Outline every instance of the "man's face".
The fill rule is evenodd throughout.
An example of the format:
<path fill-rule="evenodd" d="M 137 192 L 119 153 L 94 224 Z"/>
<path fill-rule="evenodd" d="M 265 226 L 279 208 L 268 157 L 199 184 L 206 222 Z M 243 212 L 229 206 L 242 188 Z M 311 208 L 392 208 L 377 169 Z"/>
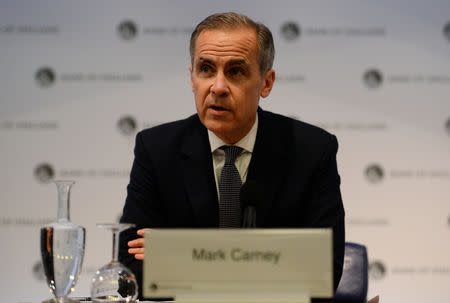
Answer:
<path fill-rule="evenodd" d="M 228 144 L 236 143 L 249 132 L 255 121 L 260 96 L 264 98 L 268 96 L 272 87 L 276 75 L 272 69 L 261 76 L 257 54 L 258 50 L 256 33 L 253 29 L 242 27 L 237 29 L 227 30 L 205 30 L 201 32 L 196 41 L 193 64 L 190 68 L 192 90 L 194 94 L 197 111 L 201 121 L 205 126 Z"/>

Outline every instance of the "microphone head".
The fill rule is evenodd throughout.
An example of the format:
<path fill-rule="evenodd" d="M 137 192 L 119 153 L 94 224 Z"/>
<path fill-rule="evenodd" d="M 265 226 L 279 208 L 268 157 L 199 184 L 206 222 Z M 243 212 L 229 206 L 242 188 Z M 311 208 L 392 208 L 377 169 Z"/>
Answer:
<path fill-rule="evenodd" d="M 260 200 L 260 193 L 261 195 L 260 189 L 256 181 L 252 180 L 247 180 L 242 186 L 240 190 L 240 201 L 242 208 L 244 208 L 250 206 L 256 207 Z"/>

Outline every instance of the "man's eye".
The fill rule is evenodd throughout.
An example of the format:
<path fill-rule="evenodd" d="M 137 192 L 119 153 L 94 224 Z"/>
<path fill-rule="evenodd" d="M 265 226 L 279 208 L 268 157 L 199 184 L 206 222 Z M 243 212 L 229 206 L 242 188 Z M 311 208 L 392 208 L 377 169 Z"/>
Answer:
<path fill-rule="evenodd" d="M 231 68 L 229 71 L 229 72 L 232 76 L 236 76 L 244 74 L 244 72 L 242 68 L 238 67 L 233 67 L 235 68 Z"/>
<path fill-rule="evenodd" d="M 212 71 L 210 70 L 212 70 L 210 66 L 206 65 L 204 65 L 200 67 L 200 71 L 203 73 L 208 73 Z"/>

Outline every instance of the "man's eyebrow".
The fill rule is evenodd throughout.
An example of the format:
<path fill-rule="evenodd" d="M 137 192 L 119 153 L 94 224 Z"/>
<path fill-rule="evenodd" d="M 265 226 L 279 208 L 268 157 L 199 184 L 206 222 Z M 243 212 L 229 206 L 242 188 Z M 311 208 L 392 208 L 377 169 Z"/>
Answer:
<path fill-rule="evenodd" d="M 199 60 L 200 62 L 198 63 L 205 63 L 215 66 L 215 63 L 211 60 L 206 58 L 200 57 Z"/>
<path fill-rule="evenodd" d="M 246 60 L 242 59 L 233 59 L 235 60 L 231 60 L 226 63 L 227 66 L 240 65 L 248 65 L 248 62 Z"/>
<path fill-rule="evenodd" d="M 225 64 L 228 66 L 239 65 L 246 65 L 249 63 L 244 59 L 234 59 L 229 61 Z M 207 58 L 201 57 L 199 59 L 199 64 L 206 63 L 214 66 L 216 65 L 215 62 Z"/>

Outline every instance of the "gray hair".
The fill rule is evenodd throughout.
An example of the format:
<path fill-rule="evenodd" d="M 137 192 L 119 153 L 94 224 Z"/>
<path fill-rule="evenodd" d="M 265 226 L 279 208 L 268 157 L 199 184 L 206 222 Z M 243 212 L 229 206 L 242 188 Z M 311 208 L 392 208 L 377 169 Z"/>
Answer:
<path fill-rule="evenodd" d="M 272 68 L 274 59 L 275 51 L 273 39 L 271 31 L 263 24 L 255 22 L 247 16 L 233 12 L 229 12 L 225 13 L 218 13 L 209 16 L 199 23 L 191 34 L 190 43 L 190 50 L 191 62 L 193 65 L 195 46 L 198 37 L 203 30 L 230 29 L 235 29 L 241 27 L 246 27 L 254 29 L 257 35 L 258 53 L 258 58 L 261 75 L 263 75 Z"/>

